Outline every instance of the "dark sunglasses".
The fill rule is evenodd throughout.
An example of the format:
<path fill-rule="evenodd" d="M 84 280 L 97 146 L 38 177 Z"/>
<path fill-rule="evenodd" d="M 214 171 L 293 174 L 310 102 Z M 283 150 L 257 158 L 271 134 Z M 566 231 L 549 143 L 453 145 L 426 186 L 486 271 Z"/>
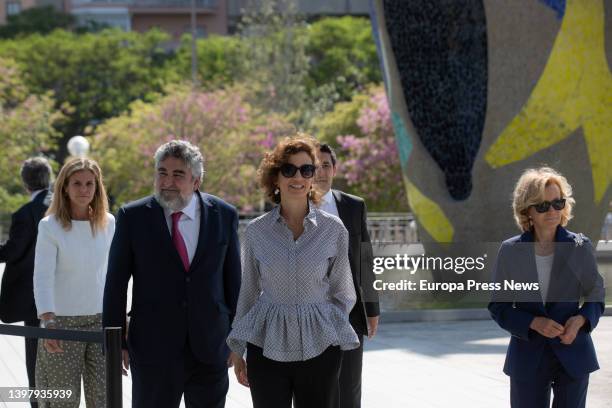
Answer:
<path fill-rule="evenodd" d="M 299 170 L 302 177 L 307 179 L 313 177 L 315 173 L 316 167 L 311 164 L 306 164 L 299 167 L 289 163 L 284 163 L 286 164 L 281 165 L 280 170 L 281 174 L 286 178 L 290 178 L 295 176 L 297 171 Z"/>
<path fill-rule="evenodd" d="M 538 213 L 547 213 L 551 206 L 556 210 L 561 210 L 565 207 L 566 199 L 557 199 L 550 201 L 546 201 L 533 205 L 532 205 Z"/>

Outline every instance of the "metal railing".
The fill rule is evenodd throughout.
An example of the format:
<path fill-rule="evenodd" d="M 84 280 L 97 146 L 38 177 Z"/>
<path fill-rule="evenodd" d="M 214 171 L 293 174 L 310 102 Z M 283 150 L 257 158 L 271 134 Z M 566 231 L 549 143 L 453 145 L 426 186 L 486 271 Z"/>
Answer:
<path fill-rule="evenodd" d="M 107 327 L 100 331 L 87 331 L 56 329 L 48 329 L 7 324 L 0 324 L 0 335 L 9 335 L 32 338 L 40 338 L 95 343 L 103 345 L 105 360 L 106 396 L 106 408 L 122 408 L 122 377 L 121 365 L 122 361 L 121 350 L 121 328 L 117 327 Z"/>

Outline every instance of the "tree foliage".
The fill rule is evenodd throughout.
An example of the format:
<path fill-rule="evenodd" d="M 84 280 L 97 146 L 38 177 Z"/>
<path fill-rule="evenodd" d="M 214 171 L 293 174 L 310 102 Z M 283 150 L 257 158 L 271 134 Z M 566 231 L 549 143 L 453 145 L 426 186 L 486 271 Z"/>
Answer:
<path fill-rule="evenodd" d="M 29 8 L 17 14 L 8 16 L 6 24 L 0 27 L 0 38 L 13 38 L 21 35 L 25 35 L 37 33 L 42 34 L 47 34 L 56 29 L 69 29 L 75 25 L 76 21 L 75 17 L 70 14 L 58 11 L 54 6 L 45 6 Z"/>
<path fill-rule="evenodd" d="M 333 84 L 339 95 L 339 99 L 343 101 L 349 100 L 356 91 L 362 91 L 366 85 L 373 83 L 377 84 L 382 81 L 381 72 L 370 22 L 368 19 L 347 16 L 339 18 L 325 18 L 314 23 L 309 27 L 306 53 L 310 59 L 311 68 L 309 72 L 307 85 L 309 89 L 315 89 L 322 86 Z"/>
<path fill-rule="evenodd" d="M 323 140 L 336 146 L 339 157 L 339 182 L 347 185 L 348 191 L 365 198 L 369 209 L 375 211 L 404 211 L 408 209 L 397 148 L 388 105 L 384 90 L 380 87 L 371 87 L 361 94 L 355 95 L 350 102 L 337 104 L 335 110 L 321 119 L 323 131 L 319 134 Z"/>
<path fill-rule="evenodd" d="M 53 126 L 62 119 L 62 114 L 53 109 L 54 102 L 50 95 L 37 96 L 28 94 L 27 88 L 23 83 L 18 66 L 13 60 L 0 58 L 0 145 L 2 154 L 0 156 L 0 207 L 0 213 L 9 213 L 14 211 L 28 199 L 21 183 L 19 172 L 22 163 L 27 157 L 39 155 L 53 149 L 58 135 Z"/>
<path fill-rule="evenodd" d="M 189 86 L 174 86 L 164 96 L 152 103 L 137 101 L 132 104 L 129 112 L 107 121 L 98 128 L 92 138 L 93 155 L 98 158 L 104 170 L 109 191 L 117 206 L 151 193 L 154 173 L 153 155 L 159 145 L 173 139 L 186 139 L 199 146 L 205 158 L 205 175 L 203 185 L 206 191 L 219 196 L 245 211 L 250 211 L 259 206 L 262 196 L 256 182 L 256 170 L 263 156 L 264 151 L 274 145 L 278 137 L 290 133 L 293 128 L 280 116 L 260 111 L 248 103 L 245 91 L 240 86 L 208 92 L 193 91 Z"/>
<path fill-rule="evenodd" d="M 96 34 L 90 33 L 81 35 L 60 30 L 45 36 L 38 34 L 23 38 L 0 43 L 0 56 L 11 57 L 17 62 L 24 76 L 24 82 L 31 93 L 41 95 L 52 91 L 58 108 L 67 103 L 74 108 L 68 113 L 67 119 L 59 129 L 63 135 L 61 146 L 71 137 L 84 132 L 87 126 L 98 123 L 103 120 L 118 115 L 126 109 L 136 99 L 149 100 L 157 92 L 162 91 L 168 72 L 166 65 L 168 61 L 168 54 L 163 45 L 170 38 L 161 32 L 153 31 L 143 34 L 132 32 L 128 33 L 117 30 L 106 30 Z"/>

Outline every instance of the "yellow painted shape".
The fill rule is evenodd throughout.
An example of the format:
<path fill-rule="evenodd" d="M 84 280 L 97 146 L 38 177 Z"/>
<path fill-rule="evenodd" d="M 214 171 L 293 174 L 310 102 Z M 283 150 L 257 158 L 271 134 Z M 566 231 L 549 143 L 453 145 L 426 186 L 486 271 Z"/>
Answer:
<path fill-rule="evenodd" d="M 435 202 L 428 198 L 404 176 L 404 182 L 407 189 L 407 193 L 409 204 L 415 216 L 426 231 L 438 242 L 445 243 L 452 242 L 454 234 L 454 229 L 451 223 L 442 210 Z"/>
<path fill-rule="evenodd" d="M 579 127 L 582 126 L 591 164 L 595 202 L 600 203 L 612 179 L 612 76 L 606 60 L 604 41 L 604 9 L 602 0 L 568 0 L 565 15 L 545 69 L 526 104 L 486 153 L 485 159 L 492 167 L 497 168 L 521 160 L 566 138 Z"/>

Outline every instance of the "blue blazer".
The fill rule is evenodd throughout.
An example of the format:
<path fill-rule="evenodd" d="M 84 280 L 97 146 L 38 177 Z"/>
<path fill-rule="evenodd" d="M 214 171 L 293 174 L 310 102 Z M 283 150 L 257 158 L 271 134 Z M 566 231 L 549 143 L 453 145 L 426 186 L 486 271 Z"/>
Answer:
<path fill-rule="evenodd" d="M 507 375 L 529 379 L 535 376 L 545 347 L 549 345 L 568 374 L 576 379 L 600 368 L 597 359 L 590 333 L 597 325 L 599 318 L 605 309 L 603 279 L 598 272 L 593 245 L 587 238 L 569 231 L 559 225 L 556 232 L 555 242 L 566 244 L 556 245 L 549 289 L 559 301 L 552 301 L 544 303 L 538 290 L 536 297 L 528 300 L 523 298 L 513 302 L 493 300 L 488 306 L 491 315 L 501 328 L 506 330 L 512 335 L 505 360 L 504 371 Z M 503 242 L 498 254 L 494 275 L 497 282 L 509 279 L 524 281 L 538 282 L 534 250 L 534 237 L 532 232 L 526 232 Z M 564 325 L 569 318 L 578 314 L 585 316 L 586 322 L 571 345 L 563 345 L 558 338 L 549 339 L 529 328 L 532 320 L 538 316 L 546 317 Z M 581 297 L 586 300 L 580 305 Z"/>
<path fill-rule="evenodd" d="M 199 361 L 212 364 L 225 362 L 230 352 L 225 343 L 235 311 L 241 280 L 239 247 L 237 231 L 238 217 L 235 209 L 220 199 L 209 194 L 198 193 L 201 215 L 198 245 L 188 273 L 186 273 L 171 238 L 162 208 L 153 196 L 128 204 L 120 209 L 117 217 L 115 233 L 110 251 L 103 304 L 103 325 L 126 328 L 126 299 L 129 279 L 133 278 L 131 316 L 127 338 L 122 347 L 129 349 L 131 359 L 139 363 L 154 364 L 174 359 L 180 356 L 188 339 L 190 347 Z"/>

